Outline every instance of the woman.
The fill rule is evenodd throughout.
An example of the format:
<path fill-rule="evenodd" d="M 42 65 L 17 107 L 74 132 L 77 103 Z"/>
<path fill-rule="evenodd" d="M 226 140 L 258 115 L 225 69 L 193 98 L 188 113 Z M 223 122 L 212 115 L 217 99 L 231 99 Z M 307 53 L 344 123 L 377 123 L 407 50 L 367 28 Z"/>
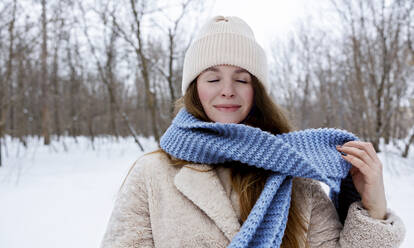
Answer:
<path fill-rule="evenodd" d="M 362 142 L 349 133 L 336 130 L 315 130 L 294 132 L 283 112 L 270 98 L 266 57 L 262 48 L 256 42 L 251 28 L 241 18 L 217 16 L 206 23 L 186 53 L 183 72 L 182 90 L 184 97 L 177 103 L 180 111 L 160 142 L 161 149 L 140 158 L 129 171 L 118 197 L 101 247 L 317 247 L 398 247 L 404 238 L 405 228 L 400 218 L 387 208 L 382 177 L 382 165 L 370 143 Z M 341 181 L 350 171 L 353 182 L 362 199 L 346 206 L 346 212 L 341 223 L 338 213 L 345 190 Z M 331 199 L 325 194 L 317 180 L 325 182 L 332 187 Z M 343 146 L 335 150 L 335 144 Z"/>

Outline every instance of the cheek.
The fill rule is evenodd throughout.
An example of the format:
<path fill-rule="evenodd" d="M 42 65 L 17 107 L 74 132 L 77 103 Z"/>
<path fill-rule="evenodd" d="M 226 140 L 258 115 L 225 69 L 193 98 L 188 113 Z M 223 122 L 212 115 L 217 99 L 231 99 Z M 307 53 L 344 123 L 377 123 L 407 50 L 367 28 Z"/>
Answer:
<path fill-rule="evenodd" d="M 206 102 L 208 99 L 208 95 L 204 90 L 203 92 L 202 90 L 198 92 L 198 94 L 199 98 L 202 103 Z"/>
<path fill-rule="evenodd" d="M 243 90 L 242 94 L 243 96 L 244 101 L 245 99 L 245 103 L 251 106 L 253 103 L 254 95 L 254 91 L 252 87 L 253 86 L 250 86 Z"/>
<path fill-rule="evenodd" d="M 197 89 L 198 95 L 200 100 L 203 105 L 209 101 L 211 97 L 212 93 L 211 94 L 211 89 L 208 88 L 210 87 L 206 87 L 206 85 L 201 83 L 199 84 L 197 84 Z"/>

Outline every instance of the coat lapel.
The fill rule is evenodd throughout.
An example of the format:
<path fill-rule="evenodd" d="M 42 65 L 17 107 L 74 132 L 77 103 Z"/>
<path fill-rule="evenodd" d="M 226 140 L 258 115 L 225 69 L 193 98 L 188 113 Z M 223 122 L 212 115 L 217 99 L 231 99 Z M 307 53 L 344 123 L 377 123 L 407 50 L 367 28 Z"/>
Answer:
<path fill-rule="evenodd" d="M 189 199 L 210 217 L 230 241 L 240 229 L 240 225 L 235 212 L 227 195 L 213 167 L 205 164 L 188 164 L 190 165 L 183 166 L 174 178 L 174 183 L 178 190 L 184 194 Z"/>

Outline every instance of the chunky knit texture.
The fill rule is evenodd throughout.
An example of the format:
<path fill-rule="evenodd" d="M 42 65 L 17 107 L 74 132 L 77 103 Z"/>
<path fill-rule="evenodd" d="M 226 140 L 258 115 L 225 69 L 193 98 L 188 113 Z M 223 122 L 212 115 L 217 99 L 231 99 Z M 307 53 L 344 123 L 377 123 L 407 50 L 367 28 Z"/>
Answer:
<path fill-rule="evenodd" d="M 312 178 L 326 183 L 331 189 L 331 198 L 336 206 L 342 179 L 346 178 L 351 165 L 341 157 L 335 146 L 354 140 L 359 139 L 351 133 L 342 130 L 329 128 L 317 129 L 310 129 L 275 135 L 260 129 L 241 124 L 231 124 L 204 122 L 197 119 L 182 108 L 170 126 L 161 138 L 160 143 L 161 148 L 171 155 L 180 159 L 197 163 L 215 164 L 230 161 L 239 161 L 246 164 L 273 171 L 272 175 L 268 179 L 260 196 L 240 230 L 228 247 L 279 247 L 285 230 L 290 205 L 292 182 L 292 177 Z"/>

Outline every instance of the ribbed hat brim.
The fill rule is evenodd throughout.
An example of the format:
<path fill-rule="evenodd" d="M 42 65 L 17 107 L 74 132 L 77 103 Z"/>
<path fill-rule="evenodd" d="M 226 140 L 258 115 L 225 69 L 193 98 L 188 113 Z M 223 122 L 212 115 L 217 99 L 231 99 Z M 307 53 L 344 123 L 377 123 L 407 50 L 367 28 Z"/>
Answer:
<path fill-rule="evenodd" d="M 240 67 L 247 70 L 256 77 L 263 85 L 267 91 L 269 91 L 267 62 L 265 53 L 261 46 L 256 41 L 245 36 L 233 33 L 219 33 L 217 34 L 204 36 L 193 43 L 187 51 L 185 56 L 182 83 L 182 94 L 184 95 L 186 90 L 191 82 L 204 70 L 210 67 L 218 65 L 231 65 Z"/>

